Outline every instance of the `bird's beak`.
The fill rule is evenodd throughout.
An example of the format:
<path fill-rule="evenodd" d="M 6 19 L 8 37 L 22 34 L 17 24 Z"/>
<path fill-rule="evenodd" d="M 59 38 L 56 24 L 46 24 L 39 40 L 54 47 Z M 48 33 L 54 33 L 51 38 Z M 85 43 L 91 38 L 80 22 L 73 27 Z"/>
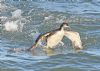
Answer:
<path fill-rule="evenodd" d="M 71 27 L 69 26 L 65 26 L 65 30 L 67 31 L 71 31 Z"/>

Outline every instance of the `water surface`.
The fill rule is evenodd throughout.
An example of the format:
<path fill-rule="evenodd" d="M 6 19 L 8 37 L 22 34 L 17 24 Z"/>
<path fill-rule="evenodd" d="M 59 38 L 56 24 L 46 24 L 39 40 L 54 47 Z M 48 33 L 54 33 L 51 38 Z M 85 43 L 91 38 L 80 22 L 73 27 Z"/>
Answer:
<path fill-rule="evenodd" d="M 100 53 L 99 55 L 100 47 L 100 21 L 100 1 L 98 0 L 80 0 L 82 1 L 76 0 L 37 0 L 29 1 L 25 0 L 21 1 L 17 0 L 7 0 L 3 1 L 3 0 L 0 3 L 0 71 L 100 71 Z M 69 24 L 73 30 L 74 30 L 80 33 L 82 41 L 84 48 L 82 51 L 78 52 L 77 52 L 73 49 L 71 44 L 69 40 L 66 38 L 62 41 L 65 43 L 66 47 L 61 47 L 61 46 L 55 49 L 54 48 L 54 52 L 50 51 L 49 50 L 47 55 L 41 48 L 37 48 L 35 52 L 35 54 L 32 52 L 24 51 L 28 48 L 31 47 L 35 40 L 37 36 L 41 33 L 43 33 L 56 28 L 63 22 L 66 18 L 69 19 Z M 17 51 L 13 49 L 24 49 L 21 51 Z M 8 28 L 7 27 L 7 25 L 10 25 L 10 29 Z M 8 29 L 11 31 L 7 31 L 7 29 Z M 14 28 L 11 27 L 13 26 Z M 12 26 L 11 24 L 12 22 Z"/>

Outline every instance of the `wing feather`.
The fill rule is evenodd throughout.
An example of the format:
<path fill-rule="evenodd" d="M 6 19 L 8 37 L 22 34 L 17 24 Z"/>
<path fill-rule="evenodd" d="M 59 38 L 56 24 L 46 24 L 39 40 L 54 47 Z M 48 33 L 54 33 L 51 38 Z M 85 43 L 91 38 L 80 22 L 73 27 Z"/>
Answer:
<path fill-rule="evenodd" d="M 69 39 L 70 39 L 74 48 L 83 49 L 81 40 L 80 35 L 78 32 L 72 31 L 65 31 L 65 36 Z"/>

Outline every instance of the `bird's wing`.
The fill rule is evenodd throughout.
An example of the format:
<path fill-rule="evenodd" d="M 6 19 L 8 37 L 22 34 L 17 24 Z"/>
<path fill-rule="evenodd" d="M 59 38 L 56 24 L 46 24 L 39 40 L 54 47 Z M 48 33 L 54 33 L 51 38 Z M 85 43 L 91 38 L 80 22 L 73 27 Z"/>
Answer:
<path fill-rule="evenodd" d="M 83 49 L 82 44 L 80 37 L 80 34 L 78 32 L 72 31 L 65 31 L 65 36 L 70 39 L 74 48 Z"/>

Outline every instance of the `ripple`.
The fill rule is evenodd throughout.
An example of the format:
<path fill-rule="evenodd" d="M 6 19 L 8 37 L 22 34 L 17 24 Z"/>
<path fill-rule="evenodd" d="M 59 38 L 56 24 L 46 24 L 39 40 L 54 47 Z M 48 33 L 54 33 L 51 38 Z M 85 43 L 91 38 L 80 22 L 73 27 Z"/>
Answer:
<path fill-rule="evenodd" d="M 11 12 L 15 12 L 14 11 L 19 9 L 24 12 L 20 15 L 26 20 L 29 21 L 25 23 L 21 32 L 20 31 L 8 32 L 3 30 L 4 27 L 0 25 L 0 32 L 1 30 L 0 37 L 0 71 L 88 71 L 99 71 L 100 69 L 100 56 L 99 52 L 100 38 L 100 25 L 99 21 L 100 9 L 100 1 L 98 0 L 53 0 L 39 0 L 27 1 L 29 0 L 19 1 L 14 0 L 12 1 L 7 0 L 3 2 L 0 2 L 1 7 L 1 16 L 8 19 L 7 20 L 9 21 L 11 17 Z M 49 55 L 48 55 L 41 49 L 37 48 L 35 52 L 37 53 L 35 55 L 34 52 L 29 52 L 24 50 L 25 46 L 27 50 L 34 42 L 37 36 L 38 33 L 40 34 L 40 32 L 43 33 L 51 30 L 59 26 L 66 18 L 66 17 L 70 19 L 70 25 L 72 29 L 79 32 L 81 36 L 83 44 L 84 44 L 84 50 L 77 52 L 71 47 L 71 45 L 70 41 L 67 41 L 67 39 L 63 40 L 66 44 L 66 48 L 62 47 L 60 47 L 56 49 L 54 49 L 54 53 L 50 52 L 52 53 Z M 24 51 L 10 51 L 8 50 L 12 49 L 14 48 L 23 50 Z M 2 21 L 3 25 L 6 21 L 5 19 Z M 79 19 L 80 19 L 80 24 L 77 24 L 77 23 Z M 36 37 L 34 35 L 35 32 L 38 32 L 36 35 Z M 10 20 L 13 21 L 15 20 Z"/>

